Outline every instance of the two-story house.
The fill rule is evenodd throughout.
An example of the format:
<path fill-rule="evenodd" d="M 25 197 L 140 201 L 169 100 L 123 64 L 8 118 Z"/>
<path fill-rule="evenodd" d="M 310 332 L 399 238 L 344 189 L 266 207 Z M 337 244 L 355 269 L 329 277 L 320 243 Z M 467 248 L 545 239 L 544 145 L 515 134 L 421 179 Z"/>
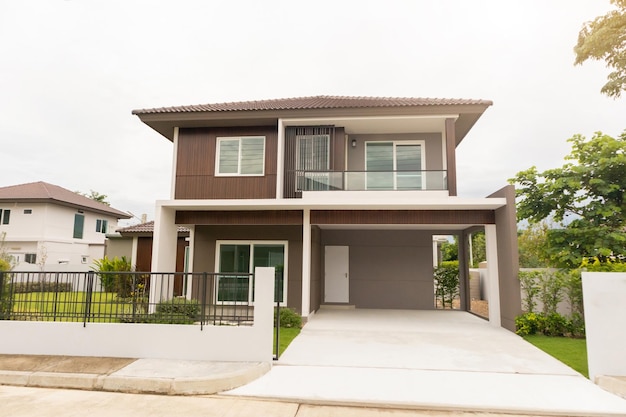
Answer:
<path fill-rule="evenodd" d="M 61 187 L 44 182 L 35 182 L 0 188 L 0 232 L 4 237 L 4 249 L 18 264 L 16 268 L 22 270 L 32 269 L 86 271 L 90 269 L 93 261 L 104 257 L 105 237 L 109 230 L 115 231 L 119 219 L 129 219 L 130 215 Z"/>
<path fill-rule="evenodd" d="M 324 304 L 350 305 L 360 308 L 433 309 L 433 235 L 458 235 L 463 243 L 471 232 L 484 229 L 487 243 L 490 319 L 493 325 L 514 329 L 514 317 L 520 312 L 514 191 L 510 185 L 486 198 L 461 198 L 457 196 L 456 149 L 463 139 L 492 102 L 483 100 L 315 96 L 311 97 L 133 110 L 143 122 L 174 143 L 171 200 L 157 201 L 152 271 L 174 271 L 178 225 L 190 229 L 190 271 L 251 272 L 255 266 L 276 266 L 280 300 L 297 310 L 306 319 Z M 460 247 L 461 309 L 469 310 L 467 244 Z M 251 294 L 240 296 L 251 302 Z"/>

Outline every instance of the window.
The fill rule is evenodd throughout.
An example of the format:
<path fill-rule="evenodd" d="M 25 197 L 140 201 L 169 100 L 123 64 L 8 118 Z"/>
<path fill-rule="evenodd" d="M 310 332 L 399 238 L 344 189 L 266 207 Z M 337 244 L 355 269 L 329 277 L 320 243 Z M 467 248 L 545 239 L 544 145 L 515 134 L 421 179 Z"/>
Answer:
<path fill-rule="evenodd" d="M 243 176 L 264 175 L 265 147 L 265 137 L 242 137 L 230 138 L 222 137 L 217 139 L 216 171 L 216 175 L 229 176 L 234 176 L 239 175 Z"/>
<path fill-rule="evenodd" d="M 84 215 L 82 214 L 77 214 L 79 213 L 75 214 L 74 223 L 73 237 L 78 239 L 82 239 L 83 237 L 84 219 Z"/>
<path fill-rule="evenodd" d="M 31 264 L 35 264 L 36 262 L 36 254 L 31 253 L 27 253 L 26 255 L 25 253 L 25 262 Z"/>
<path fill-rule="evenodd" d="M 24 209 L 23 213 L 26 214 L 32 214 L 32 209 Z"/>
<path fill-rule="evenodd" d="M 297 158 L 296 169 L 303 172 L 299 173 L 297 187 L 298 190 L 328 190 L 329 186 L 329 151 L 330 135 L 326 134 L 315 134 L 311 135 L 299 135 L 296 137 L 297 148 L 296 152 Z"/>
<path fill-rule="evenodd" d="M 5 225 L 9 224 L 10 219 L 10 215 L 11 211 L 7 209 L 2 210 L 1 208 L 0 210 L 0 214 L 1 222 L 4 226 Z"/>
<path fill-rule="evenodd" d="M 367 189 L 372 190 L 418 190 L 423 189 L 423 175 L 422 168 L 424 164 L 423 142 L 366 142 L 366 155 Z"/>
<path fill-rule="evenodd" d="M 106 220 L 101 219 L 97 219 L 96 224 L 96 232 L 101 233 L 107 233 L 108 229 L 108 221 Z"/>
<path fill-rule="evenodd" d="M 275 301 L 285 302 L 286 288 L 286 282 L 285 271 L 287 267 L 286 242 L 260 242 L 228 242 L 218 243 L 217 254 L 217 265 L 219 265 L 219 272 L 228 273 L 243 273 L 239 276 L 233 275 L 218 277 L 217 292 L 217 300 L 227 302 L 254 302 L 253 289 L 253 283 L 248 274 L 254 273 L 254 267 L 275 267 Z"/>

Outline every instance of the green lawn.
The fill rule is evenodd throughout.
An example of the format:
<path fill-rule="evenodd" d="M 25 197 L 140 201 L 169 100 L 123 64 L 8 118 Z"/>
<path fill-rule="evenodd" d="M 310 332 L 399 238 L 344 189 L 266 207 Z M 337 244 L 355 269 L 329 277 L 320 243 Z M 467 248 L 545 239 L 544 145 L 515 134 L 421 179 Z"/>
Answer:
<path fill-rule="evenodd" d="M 82 321 L 84 316 L 86 292 L 29 292 L 15 294 L 13 300 L 13 311 L 16 315 L 43 321 Z M 90 310 L 92 317 L 89 321 L 110 321 L 114 316 L 132 314 L 133 306 L 131 302 L 118 299 L 116 293 L 93 292 Z M 139 305 L 135 304 L 135 314 Z"/>
<path fill-rule="evenodd" d="M 587 350 L 585 339 L 581 339 L 562 337 L 552 337 L 540 335 L 523 336 L 525 340 L 564 363 L 588 378 Z"/>
<path fill-rule="evenodd" d="M 295 337 L 300 333 L 300 328 L 287 328 L 281 327 L 279 334 L 279 355 L 282 354 Z M 274 351 L 276 346 L 275 328 L 274 331 Z"/>

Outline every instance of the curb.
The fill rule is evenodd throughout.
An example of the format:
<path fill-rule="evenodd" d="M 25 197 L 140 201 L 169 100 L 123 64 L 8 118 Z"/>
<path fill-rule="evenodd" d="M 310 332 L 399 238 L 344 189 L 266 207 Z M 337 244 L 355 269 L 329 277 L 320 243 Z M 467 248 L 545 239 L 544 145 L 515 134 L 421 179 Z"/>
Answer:
<path fill-rule="evenodd" d="M 149 377 L 126 375 L 122 376 L 114 374 L 72 373 L 36 371 L 14 371 L 0 370 L 0 385 L 7 385 L 32 387 L 89 390 L 132 393 L 175 395 L 203 395 L 214 394 L 239 387 L 253 381 L 268 372 L 272 368 L 269 363 L 259 362 L 235 371 L 197 377 Z"/>

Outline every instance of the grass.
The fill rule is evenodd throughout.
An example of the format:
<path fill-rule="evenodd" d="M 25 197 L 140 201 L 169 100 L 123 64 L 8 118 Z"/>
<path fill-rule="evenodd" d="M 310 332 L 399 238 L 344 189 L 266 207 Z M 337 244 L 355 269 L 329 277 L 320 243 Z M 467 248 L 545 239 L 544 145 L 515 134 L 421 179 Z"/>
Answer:
<path fill-rule="evenodd" d="M 585 339 L 581 339 L 562 337 L 553 337 L 541 335 L 529 335 L 524 337 L 525 340 L 554 357 L 588 378 L 587 350 Z"/>
<path fill-rule="evenodd" d="M 279 355 L 283 353 L 296 336 L 300 333 L 300 328 L 289 328 L 281 327 L 279 334 Z M 276 347 L 276 336 L 274 328 L 274 351 Z"/>
<path fill-rule="evenodd" d="M 15 294 L 13 300 L 13 312 L 21 316 L 26 316 L 44 321 L 79 321 L 83 320 L 86 302 L 86 292 L 30 292 Z M 133 307 L 132 302 L 118 299 L 117 293 L 93 292 L 90 310 L 92 317 L 89 321 L 109 321 L 114 316 L 131 314 Z"/>

